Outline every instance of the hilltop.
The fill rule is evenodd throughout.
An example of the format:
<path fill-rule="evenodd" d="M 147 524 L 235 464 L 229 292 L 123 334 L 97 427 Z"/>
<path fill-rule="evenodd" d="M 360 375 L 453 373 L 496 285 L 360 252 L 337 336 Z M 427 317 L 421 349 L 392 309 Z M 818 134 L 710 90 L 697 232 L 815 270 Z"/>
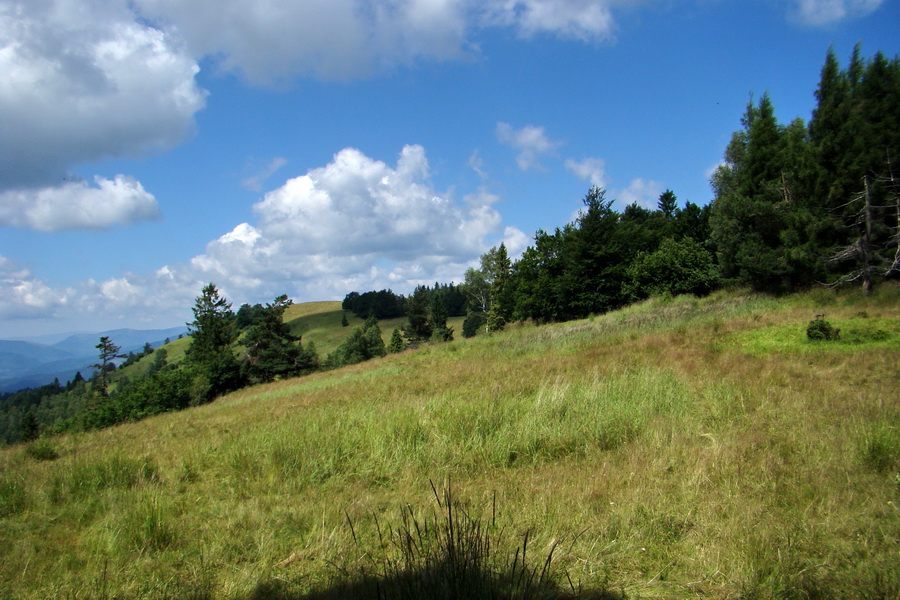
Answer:
<path fill-rule="evenodd" d="M 688 598 L 897 597 L 900 592 L 898 468 L 900 464 L 900 371 L 900 291 L 886 284 L 869 297 L 820 291 L 780 299 L 742 292 L 718 292 L 707 298 L 652 299 L 618 311 L 557 325 L 512 324 L 502 333 L 422 347 L 333 371 L 248 388 L 201 406 L 91 433 L 44 439 L 0 451 L 0 587 L 8 598 L 341 598 L 333 582 L 397 553 L 402 510 L 420 524 L 447 488 L 499 545 L 494 551 L 515 553 L 527 531 L 529 560 L 540 564 L 554 547 L 552 577 L 562 590 L 594 591 L 596 597 Z M 310 338 L 330 318 L 328 308 L 298 305 L 288 318 Z M 804 333 L 810 320 L 822 313 L 841 333 L 838 342 L 810 342 Z"/>

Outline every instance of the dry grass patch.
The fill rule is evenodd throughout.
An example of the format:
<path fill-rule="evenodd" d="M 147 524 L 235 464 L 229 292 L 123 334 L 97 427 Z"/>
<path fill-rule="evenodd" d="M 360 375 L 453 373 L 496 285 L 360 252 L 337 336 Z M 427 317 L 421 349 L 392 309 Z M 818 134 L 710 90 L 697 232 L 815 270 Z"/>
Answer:
<path fill-rule="evenodd" d="M 645 598 L 757 598 L 896 597 L 900 594 L 900 520 L 897 470 L 900 466 L 898 349 L 857 344 L 841 351 L 756 353 L 742 338 L 756 330 L 801 325 L 817 308 L 813 299 L 795 298 L 781 304 L 765 297 L 720 295 L 704 300 L 658 300 L 592 319 L 556 326 L 517 325 L 502 334 L 428 347 L 328 373 L 251 388 L 204 406 L 90 434 L 55 438 L 56 460 L 37 460 L 22 447 L 0 451 L 0 598 L 326 598 L 347 565 L 393 565 L 378 531 L 409 509 L 420 524 L 435 502 L 430 482 L 450 483 L 462 508 L 505 533 L 495 556 L 513 554 L 527 532 L 536 556 L 555 546 L 553 586 L 565 593 L 568 579 L 587 588 Z M 897 319 L 897 305 L 840 303 L 828 308 L 838 319 L 867 309 L 870 319 Z"/>

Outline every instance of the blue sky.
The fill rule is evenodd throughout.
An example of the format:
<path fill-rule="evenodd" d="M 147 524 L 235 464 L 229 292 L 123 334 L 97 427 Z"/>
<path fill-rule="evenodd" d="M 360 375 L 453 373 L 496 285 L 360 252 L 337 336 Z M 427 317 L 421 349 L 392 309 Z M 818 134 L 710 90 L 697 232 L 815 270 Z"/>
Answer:
<path fill-rule="evenodd" d="M 830 45 L 844 65 L 857 41 L 867 57 L 880 50 L 891 58 L 900 52 L 900 8 L 895 0 L 224 0 L 212 4 L 175 0 L 0 0 L 0 299 L 0 339 L 70 331 L 173 326 L 190 320 L 193 301 L 205 282 L 215 282 L 235 305 L 268 301 L 285 292 L 296 301 L 340 299 L 348 292 L 387 288 L 406 294 L 418 283 L 457 281 L 484 251 L 504 240 L 515 257 L 536 232 L 570 222 L 591 184 L 602 185 L 620 208 L 633 201 L 651 208 L 667 187 L 683 202 L 708 203 L 712 196 L 708 181 L 751 96 L 769 91 L 781 121 L 810 117 L 819 73 Z"/>

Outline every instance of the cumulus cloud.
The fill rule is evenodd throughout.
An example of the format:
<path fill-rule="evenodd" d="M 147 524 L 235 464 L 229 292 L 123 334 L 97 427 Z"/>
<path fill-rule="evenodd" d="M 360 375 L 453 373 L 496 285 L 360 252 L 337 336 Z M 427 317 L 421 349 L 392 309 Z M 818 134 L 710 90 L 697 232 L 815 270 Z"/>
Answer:
<path fill-rule="evenodd" d="M 492 206 L 498 199 L 485 191 L 467 197 L 460 206 L 447 195 L 437 192 L 431 183 L 428 162 L 422 146 L 405 146 L 394 168 L 349 147 L 336 154 L 330 164 L 289 180 L 279 188 L 266 194 L 254 208 L 259 220 L 254 226 L 245 222 L 207 245 L 205 253 L 192 259 L 191 267 L 206 277 L 227 280 L 236 289 L 250 290 L 262 287 L 312 287 L 331 298 L 361 284 L 387 286 L 410 280 L 432 281 L 442 276 L 460 277 L 466 263 L 477 258 L 488 246 L 487 238 L 500 230 L 501 216 Z"/>
<path fill-rule="evenodd" d="M 835 23 L 850 18 L 859 18 L 867 16 L 875 11 L 882 4 L 884 0 L 795 0 L 794 13 L 795 18 L 806 24 L 814 26 L 823 26 Z"/>
<path fill-rule="evenodd" d="M 527 37 L 542 33 L 552 34 L 565 38 L 589 42 L 609 41 L 614 37 L 615 24 L 611 9 L 614 2 L 609 0 L 509 0 L 500 2 L 489 2 L 486 7 L 487 22 L 514 26 L 522 37 Z"/>
<path fill-rule="evenodd" d="M 661 183 L 653 180 L 645 180 L 641 178 L 635 178 L 630 183 L 628 187 L 619 191 L 615 196 L 618 204 L 623 207 L 632 204 L 636 204 L 644 208 L 656 210 L 659 197 L 663 191 L 663 187 Z"/>
<path fill-rule="evenodd" d="M 280 0 L 224 0 L 214 3 L 186 3 L 180 0 L 133 0 L 143 16 L 182 37 L 194 54 L 219 57 L 222 69 L 239 72 L 251 82 L 268 83 L 304 76 L 326 79 L 347 79 L 366 75 L 376 70 L 423 60 L 442 60 L 455 59 L 478 52 L 470 40 L 474 31 L 496 27 L 513 28 L 522 38 L 544 33 L 568 39 L 593 42 L 612 39 L 615 27 L 612 6 L 632 3 L 624 0 L 305 0 L 301 2 L 284 2 Z"/>
<path fill-rule="evenodd" d="M 222 68 L 239 72 L 249 80 L 258 83 L 268 83 L 298 76 L 310 76 L 322 79 L 346 79 L 368 74 L 377 68 L 422 59 L 448 59 L 460 56 L 464 50 L 467 25 L 467 0 L 384 0 L 305 0 L 301 2 L 286 2 L 279 0 L 224 0 L 213 3 L 186 3 L 180 0 L 136 0 L 136 4 L 145 16 L 178 32 L 196 55 L 220 56 Z"/>
<path fill-rule="evenodd" d="M 607 179 L 605 169 L 605 161 L 601 158 L 586 158 L 580 161 L 576 161 L 573 159 L 567 159 L 565 163 L 566 168 L 580 179 L 586 181 L 590 181 L 591 185 L 603 188 L 607 188 Z"/>
<path fill-rule="evenodd" d="M 95 187 L 83 181 L 72 181 L 56 187 L 0 192 L 0 225 L 29 228 L 41 231 L 56 231 L 74 229 L 105 229 L 114 225 L 131 224 L 139 221 L 159 219 L 159 210 L 156 198 L 145 190 L 140 183 L 131 178 L 120 175 L 111 180 L 95 176 Z"/>
<path fill-rule="evenodd" d="M 33 276 L 29 270 L 22 268 L 11 259 L 0 255 L 0 318 L 7 319 L 30 319 L 43 318 L 53 314 L 58 308 L 63 307 L 70 301 L 74 293 L 72 289 L 54 290 Z"/>
<path fill-rule="evenodd" d="M 9 0 L 0 5 L 0 71 L 4 79 L 0 91 L 0 156 L 0 190 L 39 186 L 56 183 L 74 165 L 105 158 L 139 154 L 168 148 L 184 139 L 193 129 L 193 115 L 205 105 L 204 93 L 193 80 L 199 66 L 163 32 L 136 21 L 123 2 L 56 0 Z"/>
<path fill-rule="evenodd" d="M 421 146 L 405 146 L 394 167 L 349 148 L 338 152 L 329 164 L 288 180 L 254 206 L 255 223 L 242 223 L 207 244 L 204 252 L 183 263 L 164 265 L 151 274 L 129 273 L 103 281 L 88 280 L 70 289 L 52 289 L 0 256 L 0 317 L 10 320 L 58 315 L 85 325 L 102 322 L 105 328 L 116 322 L 133 326 L 163 326 L 179 319 L 190 320 L 190 307 L 204 284 L 213 281 L 235 303 L 267 301 L 284 292 L 300 300 L 342 298 L 348 291 L 390 288 L 406 294 L 417 285 L 461 280 L 467 267 L 477 264 L 480 255 L 494 245 L 505 242 L 512 257 L 518 256 L 530 241 L 522 231 L 512 226 L 502 227 L 502 218 L 494 206 L 500 198 L 483 188 L 459 201 L 434 189 L 425 152 Z"/>
<path fill-rule="evenodd" d="M 552 140 L 545 135 L 544 128 L 531 125 L 527 125 L 517 130 L 507 123 L 499 122 L 496 128 L 496 133 L 500 142 L 518 151 L 516 158 L 517 164 L 522 171 L 543 169 L 540 158 L 553 154 L 558 147 L 562 145 L 561 141 Z"/>

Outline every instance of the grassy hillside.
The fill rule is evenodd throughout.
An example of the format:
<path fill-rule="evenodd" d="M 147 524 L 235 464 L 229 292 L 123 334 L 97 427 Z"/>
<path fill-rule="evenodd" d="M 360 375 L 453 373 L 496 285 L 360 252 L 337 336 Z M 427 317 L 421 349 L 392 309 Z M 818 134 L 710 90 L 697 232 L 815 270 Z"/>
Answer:
<path fill-rule="evenodd" d="M 285 314 L 285 322 L 290 323 L 293 334 L 302 336 L 303 343 L 314 342 L 319 354 L 323 357 L 337 348 L 340 344 L 355 328 L 363 325 L 365 320 L 341 310 L 341 301 L 315 302 L 295 304 L 289 307 Z M 389 342 L 393 329 L 403 327 L 407 322 L 406 317 L 378 321 L 386 346 Z M 448 326 L 453 328 L 455 337 L 461 337 L 463 317 L 452 317 L 447 320 Z M 347 315 L 348 327 L 341 326 L 343 314 Z"/>
<path fill-rule="evenodd" d="M 293 304 L 285 311 L 284 320 L 290 324 L 293 333 L 302 337 L 302 342 L 306 344 L 313 341 L 321 358 L 336 349 L 340 344 L 355 328 L 363 325 L 365 321 L 347 312 L 348 327 L 341 326 L 343 314 L 340 301 L 323 301 Z M 174 364 L 182 360 L 185 352 L 190 343 L 190 337 L 180 338 L 162 346 L 167 352 L 167 361 Z M 133 378 L 145 375 L 155 358 L 152 354 L 121 370 L 120 377 Z M 387 319 L 379 322 L 385 344 L 389 343 L 393 329 L 401 327 L 406 324 L 406 317 L 394 319 Z M 461 337 L 463 317 L 451 317 L 446 323 L 454 329 L 455 337 Z"/>
<path fill-rule="evenodd" d="M 900 369 L 900 291 L 885 286 L 871 299 L 820 292 L 778 300 L 763 296 L 721 293 L 706 299 L 653 300 L 599 317 L 553 326 L 516 325 L 497 335 L 430 346 L 339 370 L 244 390 L 204 406 L 94 433 L 46 440 L 0 452 L 0 598 L 337 598 L 319 592 L 346 572 L 397 554 L 404 513 L 413 527 L 436 507 L 434 491 L 449 488 L 502 552 L 521 549 L 527 531 L 529 559 L 540 564 L 553 547 L 553 575 L 564 590 L 581 587 L 605 598 L 900 598 Z M 819 312 L 842 331 L 840 342 L 807 341 L 805 326 Z M 291 315 L 307 341 L 340 312 Z"/>

